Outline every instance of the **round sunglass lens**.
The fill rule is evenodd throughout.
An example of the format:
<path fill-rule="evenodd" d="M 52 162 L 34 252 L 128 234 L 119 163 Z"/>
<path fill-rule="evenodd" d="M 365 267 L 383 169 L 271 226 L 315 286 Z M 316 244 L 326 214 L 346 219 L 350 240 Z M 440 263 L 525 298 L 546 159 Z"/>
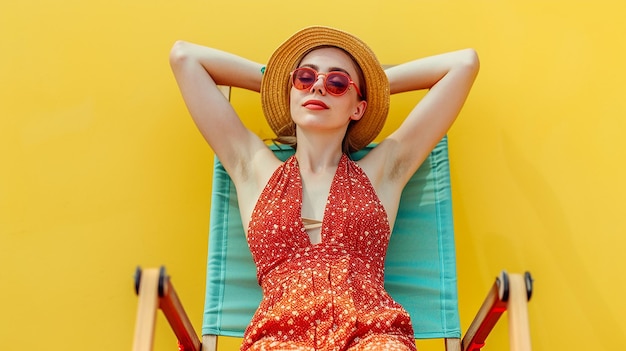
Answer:
<path fill-rule="evenodd" d="M 343 75 L 339 73 L 330 73 L 326 78 L 326 82 L 325 86 L 328 91 L 335 95 L 342 94 L 347 90 L 350 83 L 348 78 Z"/>
<path fill-rule="evenodd" d="M 297 88 L 301 90 L 310 88 L 315 82 L 316 74 L 313 72 L 306 69 L 299 69 L 294 72 L 294 84 Z"/>

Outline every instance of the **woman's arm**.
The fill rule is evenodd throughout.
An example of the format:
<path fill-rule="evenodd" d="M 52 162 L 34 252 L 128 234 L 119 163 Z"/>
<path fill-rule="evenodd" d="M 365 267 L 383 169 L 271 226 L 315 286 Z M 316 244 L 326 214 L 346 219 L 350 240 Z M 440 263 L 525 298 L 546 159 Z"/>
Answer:
<path fill-rule="evenodd" d="M 236 55 L 208 47 L 182 41 L 177 41 L 172 48 L 170 55 L 170 62 L 177 78 L 184 64 L 200 65 L 218 85 L 225 85 L 242 88 L 254 91 L 259 92 L 260 88 L 262 75 L 261 71 L 262 65 Z"/>
<path fill-rule="evenodd" d="M 385 178 L 401 182 L 407 181 L 417 169 L 433 148 L 447 132 L 457 117 L 467 97 L 479 70 L 479 59 L 474 49 L 466 49 L 424 58 L 412 61 L 392 67 L 386 70 L 390 84 L 391 94 L 424 89 L 430 89 L 407 117 L 398 129 L 389 136 L 380 146 L 387 145 L 380 149 L 386 156 Z"/>
<path fill-rule="evenodd" d="M 216 85 L 225 85 L 247 89 L 258 92 L 260 88 L 262 75 L 261 70 L 262 65 L 235 55 L 218 50 L 178 40 L 170 51 L 170 64 L 189 112 L 201 133 L 219 158 L 231 176 L 236 176 L 247 169 L 245 165 L 250 163 L 252 157 L 258 149 L 265 147 L 264 143 L 244 126 L 229 102 L 218 89 Z"/>

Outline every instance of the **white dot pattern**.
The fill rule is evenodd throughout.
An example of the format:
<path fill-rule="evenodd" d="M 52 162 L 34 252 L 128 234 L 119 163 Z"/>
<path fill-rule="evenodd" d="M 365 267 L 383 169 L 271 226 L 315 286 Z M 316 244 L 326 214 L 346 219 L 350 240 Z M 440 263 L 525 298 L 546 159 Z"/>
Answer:
<path fill-rule="evenodd" d="M 241 350 L 415 350 L 412 327 L 408 313 L 388 295 L 384 288 L 384 260 L 390 236 L 390 230 L 387 215 L 367 176 L 357 164 L 343 154 L 331 185 L 321 229 L 322 243 L 312 245 L 301 218 L 302 183 L 297 160 L 294 155 L 275 171 L 259 198 L 252 215 L 248 231 L 248 243 L 257 268 L 257 277 L 263 291 L 263 299 L 244 335 Z"/>

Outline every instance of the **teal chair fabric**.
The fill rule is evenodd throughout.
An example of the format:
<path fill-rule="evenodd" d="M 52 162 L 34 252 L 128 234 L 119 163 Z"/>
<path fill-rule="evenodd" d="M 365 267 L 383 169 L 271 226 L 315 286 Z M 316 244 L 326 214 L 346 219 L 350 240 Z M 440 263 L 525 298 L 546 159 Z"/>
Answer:
<path fill-rule="evenodd" d="M 447 138 L 443 138 L 407 185 L 403 193 L 386 260 L 386 289 L 411 314 L 416 339 L 447 338 L 460 338 L 461 334 L 458 306 L 455 250 L 452 213 Z M 206 297 L 202 331 L 203 335 L 220 335 L 241 337 L 261 299 L 261 290 L 256 280 L 256 270 L 244 234 L 239 213 L 235 188 L 220 162 L 216 158 L 214 171 L 210 226 Z M 284 160 L 292 154 L 294 150 L 282 150 L 272 147 L 277 156 Z M 359 159 L 376 145 L 371 146 L 353 155 L 353 159 Z"/>

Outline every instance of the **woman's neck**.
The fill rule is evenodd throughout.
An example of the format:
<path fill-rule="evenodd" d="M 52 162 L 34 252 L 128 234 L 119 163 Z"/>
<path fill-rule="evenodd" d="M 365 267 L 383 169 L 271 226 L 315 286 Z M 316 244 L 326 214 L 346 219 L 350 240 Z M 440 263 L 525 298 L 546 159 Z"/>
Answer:
<path fill-rule="evenodd" d="M 334 170 L 337 166 L 343 153 L 343 141 L 346 131 L 344 130 L 322 131 L 306 130 L 301 128 L 297 128 L 297 142 L 296 157 L 302 170 L 307 170 L 315 173 L 329 169 Z"/>
<path fill-rule="evenodd" d="M 295 154 L 301 171 L 315 173 L 319 173 L 328 170 L 335 170 L 342 156 L 342 149 L 340 144 L 334 147 L 327 146 L 317 147 L 312 147 L 305 143 L 303 144 L 299 141 Z"/>

